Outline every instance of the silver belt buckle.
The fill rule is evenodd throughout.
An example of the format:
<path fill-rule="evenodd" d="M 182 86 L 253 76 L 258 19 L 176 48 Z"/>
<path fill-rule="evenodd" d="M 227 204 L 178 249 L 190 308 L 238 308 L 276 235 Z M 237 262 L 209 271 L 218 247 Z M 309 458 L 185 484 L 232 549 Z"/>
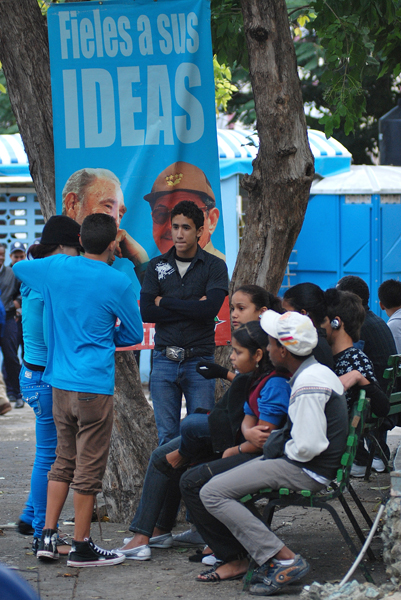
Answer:
<path fill-rule="evenodd" d="M 166 357 L 171 360 L 176 361 L 181 361 L 185 359 L 185 349 L 180 347 L 172 346 L 170 347 L 166 347 Z"/>

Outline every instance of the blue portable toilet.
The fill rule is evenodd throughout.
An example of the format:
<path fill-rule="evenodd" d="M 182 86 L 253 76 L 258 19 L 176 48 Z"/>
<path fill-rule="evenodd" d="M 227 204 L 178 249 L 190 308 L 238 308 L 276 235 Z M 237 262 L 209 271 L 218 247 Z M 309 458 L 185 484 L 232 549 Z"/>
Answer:
<path fill-rule="evenodd" d="M 36 238 L 40 237 L 44 222 L 40 207 L 29 170 L 28 158 L 25 152 L 20 134 L 0 135 L 0 241 L 9 247 L 12 243 L 18 240 L 28 247 L 33 243 Z"/>
<path fill-rule="evenodd" d="M 230 277 L 232 274 L 238 253 L 240 237 L 238 233 L 245 210 L 246 202 L 245 193 L 240 187 L 240 182 L 243 175 L 252 173 L 252 163 L 258 152 L 259 140 L 257 134 L 252 131 L 225 129 L 217 129 L 218 141 L 221 191 L 226 251 L 226 260 Z M 315 159 L 315 170 L 317 175 L 324 177 L 349 171 L 352 157 L 345 147 L 333 138 L 326 139 L 324 132 L 309 129 L 307 133 L 311 149 Z"/>
<path fill-rule="evenodd" d="M 30 176 L 28 158 L 25 152 L 22 140 L 20 134 L 4 134 L 0 135 L 0 177 L 9 176 Z"/>
<path fill-rule="evenodd" d="M 386 319 L 386 315 L 380 309 L 377 294 L 378 287 L 385 280 L 391 278 L 400 279 L 401 271 L 401 167 L 356 165 L 351 167 L 349 172 L 325 178 L 312 184 L 309 202 L 303 226 L 294 248 L 294 264 L 291 269 L 290 285 L 310 281 L 314 282 L 324 289 L 335 286 L 338 280 L 345 275 L 359 275 L 369 286 L 371 299 L 370 306 L 372 310 Z"/>

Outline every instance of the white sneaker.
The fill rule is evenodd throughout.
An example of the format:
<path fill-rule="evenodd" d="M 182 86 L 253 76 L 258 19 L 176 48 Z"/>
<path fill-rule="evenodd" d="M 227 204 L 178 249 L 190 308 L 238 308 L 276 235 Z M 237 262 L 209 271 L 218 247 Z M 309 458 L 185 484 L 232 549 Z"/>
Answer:
<path fill-rule="evenodd" d="M 372 469 L 376 471 L 377 472 L 381 473 L 385 471 L 386 467 L 383 461 L 379 458 L 377 458 L 375 457 L 372 462 Z"/>
<path fill-rule="evenodd" d="M 159 548 L 164 549 L 171 548 L 173 544 L 173 537 L 171 533 L 158 536 L 151 537 L 149 541 L 149 548 Z M 128 537 L 123 539 L 123 544 L 126 545 L 134 538 L 132 537 Z"/>
<path fill-rule="evenodd" d="M 162 535 L 154 535 L 156 536 L 150 538 L 149 543 L 149 548 L 170 548 L 173 544 L 173 536 L 169 533 L 165 533 Z"/>
<path fill-rule="evenodd" d="M 223 562 L 224 561 L 219 560 L 214 554 L 210 554 L 208 555 L 204 555 L 206 556 L 202 559 L 202 563 L 209 566 L 213 566 L 215 565 L 217 566 Z"/>
<path fill-rule="evenodd" d="M 354 463 L 353 463 L 350 471 L 350 475 L 354 477 L 361 478 L 365 476 L 366 470 L 366 466 L 358 465 Z"/>
<path fill-rule="evenodd" d="M 194 527 L 184 532 L 173 536 L 173 541 L 172 545 L 175 547 L 204 547 L 205 543 L 198 531 Z"/>
<path fill-rule="evenodd" d="M 120 553 L 124 555 L 126 559 L 137 560 L 143 561 L 151 559 L 151 550 L 148 545 L 142 545 L 137 547 L 129 549 L 120 548 L 112 551 Z"/>

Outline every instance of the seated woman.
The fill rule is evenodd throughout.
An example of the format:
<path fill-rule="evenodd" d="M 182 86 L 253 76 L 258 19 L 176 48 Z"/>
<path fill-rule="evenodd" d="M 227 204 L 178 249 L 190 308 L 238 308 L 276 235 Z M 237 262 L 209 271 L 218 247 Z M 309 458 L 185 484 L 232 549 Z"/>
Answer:
<path fill-rule="evenodd" d="M 233 350 L 231 357 L 232 363 L 239 373 L 235 378 L 232 385 L 209 415 L 199 414 L 191 415 L 182 422 L 182 432 L 186 442 L 186 450 L 190 459 L 205 459 L 207 453 L 216 459 L 221 457 L 227 448 L 231 448 L 230 453 L 235 454 L 235 459 L 241 462 L 261 452 L 263 444 L 270 432 L 281 426 L 286 417 L 289 398 L 288 373 L 274 371 L 269 359 L 266 348 L 268 340 L 258 322 L 250 322 L 234 331 L 232 340 Z M 181 438 L 177 438 L 153 451 L 146 475 L 140 503 L 130 527 L 135 534 L 131 540 L 124 540 L 125 544 L 121 550 L 127 557 L 136 560 L 148 560 L 151 556 L 151 547 L 168 547 L 167 541 L 171 538 L 171 530 L 174 524 L 180 500 L 179 480 L 186 467 L 182 465 L 178 468 L 170 468 L 163 472 L 156 467 L 166 455 L 173 450 L 182 449 Z M 187 421 L 194 434 L 191 419 L 197 416 L 202 423 L 201 428 L 202 445 L 207 447 L 206 453 L 195 441 L 193 450 L 189 440 L 185 433 Z M 249 403 L 244 418 L 244 403 L 246 399 Z"/>
<path fill-rule="evenodd" d="M 313 355 L 318 362 L 329 367 L 333 370 L 333 359 L 330 347 L 327 341 L 324 326 L 327 320 L 327 306 L 324 292 L 320 287 L 312 283 L 302 283 L 289 288 L 284 294 L 282 304 L 284 310 L 289 311 L 294 311 L 309 316 L 318 332 L 318 343 L 313 351 Z"/>
<path fill-rule="evenodd" d="M 232 344 L 233 351 L 230 358 L 234 369 L 240 373 L 247 372 L 252 365 L 252 361 L 256 359 L 257 363 L 263 359 L 264 370 L 269 367 L 270 373 L 261 379 L 255 390 L 251 392 L 249 400 L 244 406 L 245 417 L 242 422 L 241 429 L 245 442 L 233 448 L 228 448 L 223 452 L 223 457 L 238 455 L 245 453 L 259 453 L 270 432 L 280 420 L 277 415 L 287 415 L 288 403 L 286 393 L 289 389 L 285 380 L 278 381 L 266 386 L 267 381 L 274 376 L 279 377 L 290 377 L 289 373 L 272 371 L 266 349 L 263 345 L 265 339 L 267 347 L 268 340 L 258 322 L 252 321 L 234 330 Z M 180 444 L 179 448 L 161 457 L 155 463 L 156 468 L 167 474 L 173 474 L 174 469 L 183 467 L 193 461 L 212 456 L 216 453 L 216 438 L 222 434 L 217 428 L 213 437 L 213 421 L 208 414 L 200 414 L 203 410 L 199 409 L 194 414 L 188 415 L 182 424 Z M 283 413 L 283 399 L 282 390 L 286 391 L 284 395 L 285 404 Z M 269 422 L 271 417 L 275 423 Z"/>
<path fill-rule="evenodd" d="M 259 321 L 260 317 L 266 310 L 270 309 L 282 314 L 281 299 L 275 296 L 260 286 L 252 284 L 244 284 L 235 290 L 232 296 L 230 306 L 232 328 L 235 330 L 242 324 L 252 321 Z M 232 382 L 236 374 L 226 367 L 210 361 L 201 361 L 197 364 L 196 371 L 206 379 L 222 378 Z M 192 524 L 190 529 L 174 536 L 174 545 L 194 546 L 203 541 Z M 176 461 L 179 457 L 176 453 L 168 458 L 172 464 L 176 466 Z M 190 557 L 190 561 L 194 558 L 201 558 L 198 553 L 195 557 Z M 208 549 L 205 548 L 203 553 L 208 555 Z"/>
<path fill-rule="evenodd" d="M 230 305 L 231 323 L 234 330 L 242 324 L 252 321 L 258 321 L 263 313 L 269 309 L 282 314 L 281 300 L 260 286 L 251 284 L 245 284 L 236 289 L 232 296 Z M 200 361 L 197 366 L 197 372 L 207 379 L 222 378 L 232 382 L 236 374 L 217 363 L 207 361 Z"/>
<path fill-rule="evenodd" d="M 358 401 L 360 389 L 366 390 L 366 396 L 370 399 L 371 411 L 378 416 L 383 417 L 387 415 L 390 407 L 388 398 L 378 384 L 371 361 L 363 351 L 354 347 L 352 343 L 359 340 L 360 331 L 366 313 L 361 300 L 356 294 L 332 288 L 325 292 L 329 320 L 325 325 L 328 341 L 332 350 L 334 362 L 334 371 L 339 377 L 346 391 L 346 397 L 349 412 L 354 402 Z M 350 475 L 362 478 L 365 474 L 368 454 L 361 441 Z"/>

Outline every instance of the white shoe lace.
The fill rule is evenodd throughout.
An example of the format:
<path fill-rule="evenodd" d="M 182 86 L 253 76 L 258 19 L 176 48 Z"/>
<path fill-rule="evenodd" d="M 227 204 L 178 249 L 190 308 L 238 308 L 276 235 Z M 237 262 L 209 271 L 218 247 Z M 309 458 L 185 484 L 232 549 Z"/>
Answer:
<path fill-rule="evenodd" d="M 116 555 L 115 554 L 114 552 L 101 548 L 95 544 L 92 540 L 88 540 L 89 542 L 89 544 L 94 551 L 101 555 L 105 557 L 112 556 Z"/>

